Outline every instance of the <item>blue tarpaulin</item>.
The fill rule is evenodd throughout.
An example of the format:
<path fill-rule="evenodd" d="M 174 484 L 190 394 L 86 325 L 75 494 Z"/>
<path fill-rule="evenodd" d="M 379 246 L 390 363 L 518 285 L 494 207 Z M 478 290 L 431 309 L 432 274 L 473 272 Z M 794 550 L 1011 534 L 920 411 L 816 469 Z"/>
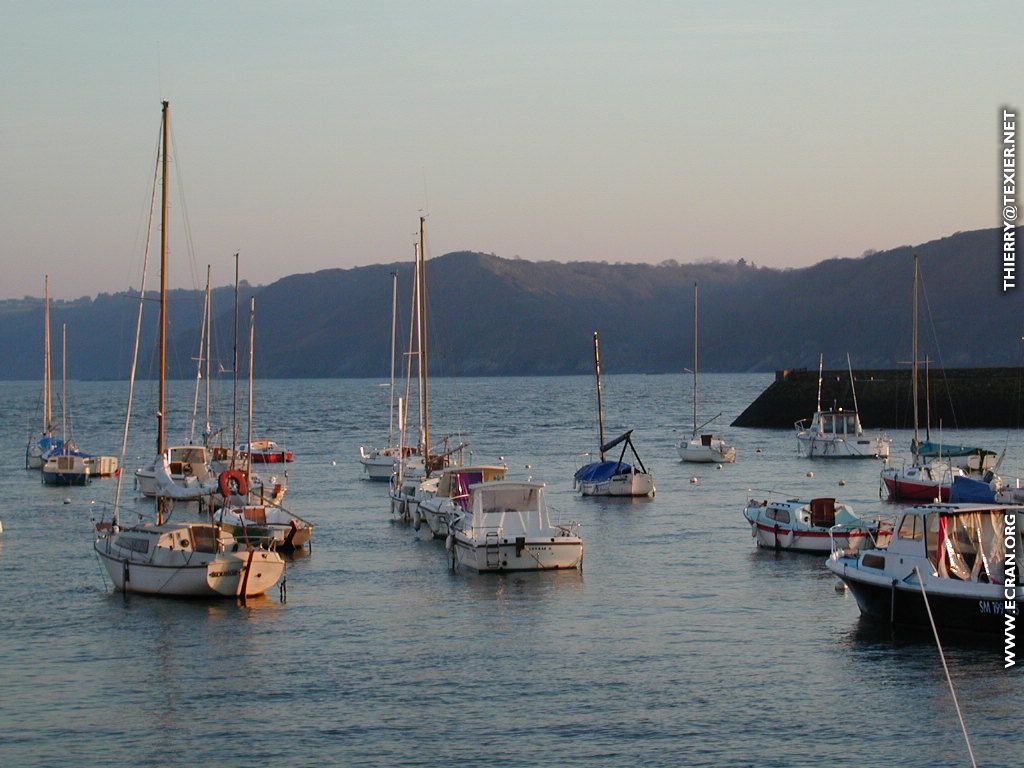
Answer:
<path fill-rule="evenodd" d="M 575 481 L 589 481 L 594 482 L 607 480 L 617 474 L 630 472 L 632 468 L 630 464 L 623 462 L 612 461 L 608 461 L 596 462 L 585 465 L 575 472 Z"/>
<path fill-rule="evenodd" d="M 995 492 L 988 483 L 971 478 L 959 476 L 954 478 L 950 493 L 949 503 L 995 503 Z"/>

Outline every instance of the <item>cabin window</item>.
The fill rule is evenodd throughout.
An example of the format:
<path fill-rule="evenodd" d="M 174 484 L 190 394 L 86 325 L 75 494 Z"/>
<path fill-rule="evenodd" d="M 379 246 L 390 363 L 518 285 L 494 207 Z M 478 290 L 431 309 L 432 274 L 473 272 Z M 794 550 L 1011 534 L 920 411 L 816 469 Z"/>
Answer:
<path fill-rule="evenodd" d="M 920 526 L 918 515 L 908 514 L 904 516 L 900 526 L 899 535 L 899 539 L 916 540 L 920 540 L 923 536 L 923 531 Z"/>
<path fill-rule="evenodd" d="M 777 522 L 788 524 L 791 522 L 791 518 L 789 510 L 770 508 L 767 513 L 768 518 Z"/>
<path fill-rule="evenodd" d="M 145 554 L 149 552 L 149 541 L 145 539 L 126 537 L 120 537 L 117 542 L 117 545 L 122 548 Z"/>

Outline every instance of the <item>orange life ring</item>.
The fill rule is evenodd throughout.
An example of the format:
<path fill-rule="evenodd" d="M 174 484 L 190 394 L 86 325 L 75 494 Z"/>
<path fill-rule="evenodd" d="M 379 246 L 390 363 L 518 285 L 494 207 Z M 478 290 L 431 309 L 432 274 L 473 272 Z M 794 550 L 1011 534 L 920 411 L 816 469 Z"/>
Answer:
<path fill-rule="evenodd" d="M 241 470 L 234 469 L 225 471 L 220 474 L 218 479 L 219 489 L 222 495 L 226 497 L 233 495 L 238 495 L 245 496 L 248 492 L 248 488 L 246 476 Z"/>

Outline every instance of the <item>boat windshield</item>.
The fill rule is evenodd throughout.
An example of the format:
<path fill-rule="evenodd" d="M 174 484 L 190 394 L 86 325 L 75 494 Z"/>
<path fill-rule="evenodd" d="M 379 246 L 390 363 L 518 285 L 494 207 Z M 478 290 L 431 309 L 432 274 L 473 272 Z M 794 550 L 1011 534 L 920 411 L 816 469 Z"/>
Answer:
<path fill-rule="evenodd" d="M 539 511 L 540 505 L 540 497 L 539 488 L 527 486 L 498 488 L 481 491 L 481 504 L 480 509 L 484 514 L 497 513 L 504 513 L 510 511 L 517 511 L 524 512 Z"/>
<path fill-rule="evenodd" d="M 953 514 L 931 513 L 927 514 L 926 537 L 928 557 L 934 564 L 939 575 L 948 578 L 987 583 L 1003 583 L 1007 566 L 1006 529 L 1007 517 L 1005 510 L 982 510 Z M 1020 551 L 1021 531 L 1018 523 L 1015 534 L 1017 543 L 1016 551 Z M 1017 583 L 1021 583 L 1018 569 Z"/>

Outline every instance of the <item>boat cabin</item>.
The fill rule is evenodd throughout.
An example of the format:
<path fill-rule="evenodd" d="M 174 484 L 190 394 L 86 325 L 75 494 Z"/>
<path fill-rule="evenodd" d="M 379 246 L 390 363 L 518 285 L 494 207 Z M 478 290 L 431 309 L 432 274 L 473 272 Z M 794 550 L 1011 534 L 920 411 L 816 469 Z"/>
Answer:
<path fill-rule="evenodd" d="M 815 414 L 810 427 L 810 431 L 819 435 L 832 435 L 842 437 L 859 436 L 863 434 L 863 429 L 857 412 L 839 409 L 835 411 L 820 411 Z"/>

